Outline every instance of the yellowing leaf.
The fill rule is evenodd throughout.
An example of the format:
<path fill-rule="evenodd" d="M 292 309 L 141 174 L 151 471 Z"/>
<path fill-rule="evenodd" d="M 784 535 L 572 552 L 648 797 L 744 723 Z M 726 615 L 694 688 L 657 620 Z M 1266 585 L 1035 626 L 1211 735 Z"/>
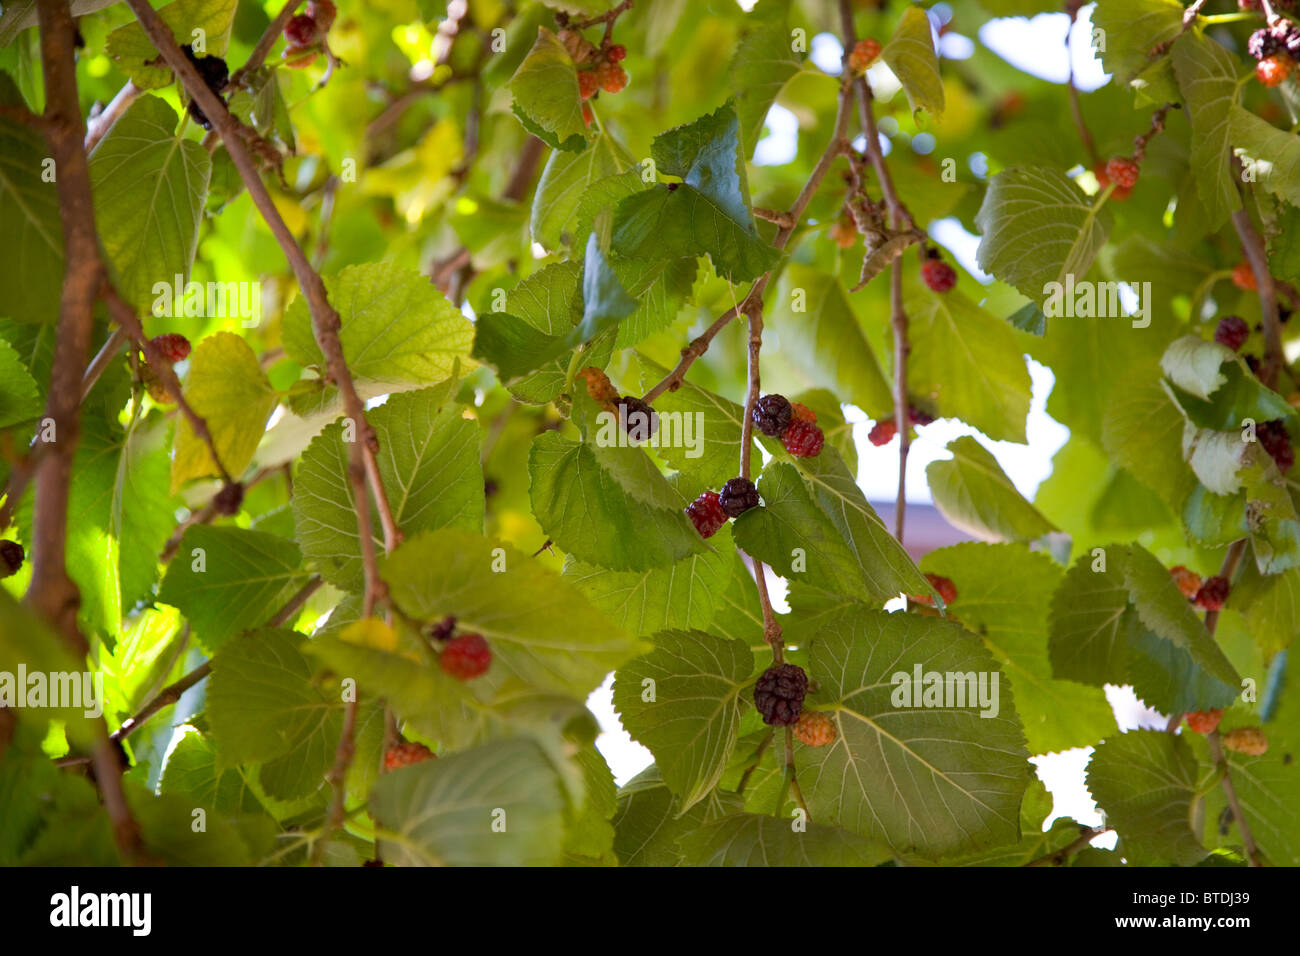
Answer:
<path fill-rule="evenodd" d="M 198 35 L 202 35 L 205 55 L 224 55 L 238 0 L 175 0 L 156 11 L 181 44 L 194 45 Z M 154 89 L 168 85 L 172 80 L 172 71 L 160 59 L 156 50 L 138 22 L 130 22 L 114 30 L 108 35 L 105 47 L 107 54 L 142 89 Z"/>
<path fill-rule="evenodd" d="M 251 347 L 238 336 L 228 332 L 220 332 L 203 340 L 195 347 L 183 394 L 199 416 L 204 418 L 221 462 L 233 478 L 237 477 L 250 462 L 262 435 L 267 420 L 276 403 L 276 394 L 263 372 Z M 181 419 L 177 429 L 171 475 L 171 488 L 173 493 L 190 478 L 216 476 L 220 473 L 205 442 L 197 436 L 187 420 Z"/>
<path fill-rule="evenodd" d="M 930 19 L 921 7 L 913 6 L 907 8 L 892 38 L 882 51 L 882 57 L 903 85 L 913 111 L 925 109 L 936 115 L 942 114 L 944 109 L 944 90 L 933 42 Z"/>

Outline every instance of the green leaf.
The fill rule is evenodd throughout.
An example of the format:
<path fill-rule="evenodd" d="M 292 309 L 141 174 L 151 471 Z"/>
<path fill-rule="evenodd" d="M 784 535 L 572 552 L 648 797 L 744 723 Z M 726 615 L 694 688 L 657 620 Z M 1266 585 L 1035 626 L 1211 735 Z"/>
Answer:
<path fill-rule="evenodd" d="M 1242 208 L 1231 166 L 1231 149 L 1234 141 L 1241 138 L 1234 129 L 1236 105 L 1240 90 L 1237 80 L 1238 62 L 1223 46 L 1196 31 L 1188 31 L 1179 38 L 1172 48 L 1172 61 L 1192 127 L 1190 166 L 1209 226 L 1216 228 L 1233 212 Z"/>
<path fill-rule="evenodd" d="M 708 549 L 683 512 L 687 501 L 661 476 L 643 452 L 636 448 L 613 448 L 568 440 L 552 431 L 535 438 L 529 455 L 530 491 L 534 515 L 548 536 L 561 548 L 582 560 L 615 570 L 645 570 L 666 565 Z"/>
<path fill-rule="evenodd" d="M 116 273 L 118 291 L 139 309 L 146 310 L 154 299 L 153 284 L 160 282 L 170 287 L 178 275 L 187 280 L 197 247 L 198 232 L 212 167 L 210 155 L 197 141 L 183 139 L 177 128 L 177 114 L 161 98 L 145 94 L 129 107 L 95 150 L 90 164 L 97 225 L 103 246 Z"/>
<path fill-rule="evenodd" d="M 375 457 L 396 525 L 405 535 L 447 527 L 482 532 L 485 508 L 478 425 L 462 417 L 460 406 L 448 401 L 448 389 L 431 388 L 392 395 L 385 404 L 370 411 L 367 416 L 380 444 Z M 335 422 L 314 439 L 303 454 L 292 501 L 296 535 L 305 556 L 332 584 L 359 591 L 364 580 L 352 486 L 348 479 L 349 455 L 345 422 Z M 372 507 L 372 525 L 377 551 L 383 548 L 380 518 Z"/>
<path fill-rule="evenodd" d="M 704 629 L 709 625 L 733 572 L 733 555 L 729 546 L 730 532 L 724 528 L 711 539 L 715 550 L 690 556 L 672 565 L 641 571 L 611 571 L 567 557 L 564 564 L 564 578 L 570 581 L 616 624 L 632 635 L 645 635 L 664 630 L 689 628 Z"/>
<path fill-rule="evenodd" d="M 931 23 L 925 11 L 920 6 L 908 6 L 893 36 L 883 49 L 881 55 L 902 84 L 913 112 L 924 109 L 938 116 L 943 113 L 945 100 L 943 85 L 932 37 Z"/>
<path fill-rule="evenodd" d="M 1178 407 L 1161 386 L 1152 362 L 1147 358 L 1118 378 L 1126 384 L 1110 392 L 1101 425 L 1102 444 L 1109 456 L 1157 494 L 1175 510 L 1179 510 L 1197 482 L 1182 455 L 1183 422 Z"/>
<path fill-rule="evenodd" d="M 821 508 L 795 466 L 781 462 L 772 462 L 764 471 L 757 484 L 764 506 L 750 511 L 735 519 L 733 532 L 737 545 L 743 550 L 770 565 L 777 573 L 794 581 L 810 580 L 827 589 L 852 596 L 865 593 L 885 600 L 899 592 L 879 593 L 894 577 L 887 572 L 878 580 L 872 577 L 872 570 L 862 565 L 840 529 Z"/>
<path fill-rule="evenodd" d="M 205 650 L 212 654 L 238 633 L 264 625 L 306 582 L 308 575 L 302 566 L 302 554 L 293 542 L 271 534 L 234 527 L 193 526 L 185 532 L 176 558 L 169 566 L 159 591 L 159 601 L 177 607 L 185 616 Z"/>
<path fill-rule="evenodd" d="M 549 250 L 556 250 L 573 238 L 571 231 L 580 202 L 595 183 L 629 169 L 633 164 L 632 157 L 607 133 L 601 133 L 588 150 L 577 153 L 561 150 L 553 151 L 544 168 L 534 194 L 531 210 L 530 230 L 533 240 Z"/>
<path fill-rule="evenodd" d="M 1014 333 L 1009 327 L 956 290 L 940 295 L 913 283 L 906 286 L 905 305 L 909 315 L 909 340 L 913 346 L 908 365 L 909 390 L 914 394 L 932 397 L 942 417 L 956 417 L 974 426 L 994 440 L 1025 442 L 1025 423 L 1030 404 L 1031 386 L 1029 375 Z M 885 407 L 892 412 L 892 401 Z"/>
<path fill-rule="evenodd" d="M 692 293 L 698 269 L 697 259 L 690 257 L 656 261 L 612 258 L 609 263 L 624 288 L 636 301 L 636 310 L 619 322 L 615 344 L 617 348 L 630 348 L 649 336 L 670 326 Z"/>
<path fill-rule="evenodd" d="M 580 288 L 583 265 L 575 260 L 547 265 L 508 292 L 505 311 L 484 313 L 477 318 L 472 355 L 492 363 L 504 380 L 553 365 L 557 366 L 563 384 L 565 367 L 554 360 L 578 344 L 579 327 L 583 314 L 583 303 Z"/>
<path fill-rule="evenodd" d="M 1067 276 L 1083 278 L 1106 239 L 1111 225 L 1111 213 L 1085 194 L 1064 172 L 1044 166 L 1007 168 L 992 179 L 975 220 L 982 237 L 976 254 L 979 267 L 1014 287 L 1052 314 L 1047 305 L 1049 298 L 1063 286 Z"/>
<path fill-rule="evenodd" d="M 7 266 L 0 273 L 0 297 L 6 314 L 23 323 L 53 322 L 57 318 L 64 272 L 63 236 L 58 204 L 57 184 L 42 179 L 52 167 L 47 163 L 48 149 L 39 131 L 0 116 L 0 219 L 6 226 L 0 233 L 0 254 Z M 0 72 L 0 104 L 17 107 L 25 106 L 24 98 L 8 75 Z"/>
<path fill-rule="evenodd" d="M 1050 652 L 1053 676 L 1096 686 L 1131 683 L 1145 702 L 1166 714 L 1224 706 L 1237 694 L 1240 678 L 1162 564 L 1136 544 L 1107 546 L 1099 555 L 1084 555 L 1065 576 L 1052 602 Z"/>
<path fill-rule="evenodd" d="M 1300 568 L 1272 575 L 1264 575 L 1248 562 L 1232 590 L 1229 599 L 1229 607 L 1240 611 L 1246 620 L 1250 633 L 1267 657 L 1288 647 L 1300 631 Z"/>
<path fill-rule="evenodd" d="M 742 143 L 746 157 L 751 157 L 762 134 L 766 116 L 788 81 L 803 68 L 801 57 L 792 50 L 791 34 L 783 6 L 778 5 L 781 14 L 771 12 L 740 40 L 728 69 L 740 124 Z M 770 3 L 755 8 L 754 17 L 761 17 Z"/>
<path fill-rule="evenodd" d="M 992 541 L 1028 541 L 1058 529 L 1018 492 L 990 452 L 973 437 L 963 436 L 951 441 L 947 447 L 954 457 L 947 460 L 938 460 L 927 466 L 926 473 L 935 504 L 950 524 L 979 538 Z"/>
<path fill-rule="evenodd" d="M 681 177 L 683 182 L 674 188 L 659 185 L 619 201 L 612 233 L 612 250 L 622 257 L 657 259 L 708 255 L 719 273 L 737 282 L 752 279 L 773 267 L 779 254 L 759 238 L 751 210 L 737 114 L 730 103 L 690 124 L 672 129 L 656 137 L 651 152 L 660 173 Z"/>
<path fill-rule="evenodd" d="M 509 82 L 514 99 L 513 108 L 527 129 L 555 148 L 572 151 L 582 151 L 588 144 L 588 133 L 584 119 L 575 64 L 557 36 L 545 27 L 540 27 L 535 43 Z"/>
<path fill-rule="evenodd" d="M 719 782 L 736 742 L 742 712 L 748 707 L 741 696 L 755 663 L 748 645 L 740 641 L 721 639 L 702 631 L 664 631 L 654 636 L 655 651 L 624 664 L 615 675 L 613 703 L 630 735 L 651 750 L 665 782 L 679 798 L 679 812 L 686 810 L 705 797 Z"/>
<path fill-rule="evenodd" d="M 1157 731 L 1133 731 L 1108 738 L 1092 755 L 1087 774 L 1087 789 L 1124 841 L 1124 853 L 1137 865 L 1165 864 L 1192 865 L 1206 855 L 1192 828 L 1192 812 L 1197 787 L 1198 767 L 1194 755 L 1180 736 Z"/>
<path fill-rule="evenodd" d="M 199 342 L 194 348 L 184 386 L 185 397 L 196 413 L 205 420 L 221 463 L 232 477 L 237 479 L 251 461 L 277 398 L 251 347 L 239 336 L 229 332 L 218 332 Z M 171 473 L 171 488 L 174 494 L 188 479 L 220 475 L 205 441 L 197 436 L 187 420 L 182 418 L 177 427 Z"/>
<path fill-rule="evenodd" d="M 902 699 L 903 688 L 911 689 L 914 667 L 924 672 L 986 675 L 990 689 L 995 675 L 1002 677 L 991 654 L 952 623 L 918 615 L 863 611 L 828 622 L 811 644 L 809 674 L 819 685 L 808 706 L 828 712 L 837 724 L 837 740 L 828 747 L 800 749 L 799 777 L 811 817 L 823 824 L 833 823 L 886 843 L 896 851 L 935 856 L 975 850 L 1016 840 L 1019 835 L 1019 805 L 1031 776 L 1022 731 L 1007 687 L 1001 686 L 993 707 L 921 706 L 922 702 Z"/>
<path fill-rule="evenodd" d="M 473 342 L 473 325 L 422 274 L 385 263 L 370 263 L 346 267 L 337 275 L 324 279 L 329 299 L 339 313 L 341 324 L 339 334 L 353 379 L 407 387 L 437 384 L 452 374 L 458 360 L 465 365 Z M 298 296 L 285 313 L 283 333 L 285 351 L 298 365 L 324 367 L 324 357 L 315 340 L 306 297 Z"/>
<path fill-rule="evenodd" d="M 41 397 L 37 384 L 23 363 L 18 353 L 8 341 L 0 338 L 0 429 L 23 423 L 39 416 L 42 409 Z"/>
<path fill-rule="evenodd" d="M 693 866 L 755 866 L 778 867 L 815 866 L 876 866 L 892 858 L 889 850 L 857 834 L 838 828 L 809 823 L 803 831 L 795 832 L 789 821 L 765 815 L 747 813 L 728 816 L 687 833 L 679 841 L 686 863 Z"/>
<path fill-rule="evenodd" d="M 477 535 L 451 529 L 419 534 L 409 538 L 384 560 L 381 572 L 398 607 L 409 617 L 430 623 L 452 614 L 461 631 L 481 633 L 493 648 L 493 671 L 514 676 L 530 687 L 577 695 L 589 693 L 613 670 L 642 646 L 610 622 L 575 587 L 518 551 Z"/>
<path fill-rule="evenodd" d="M 225 812 L 237 811 L 258 812 L 263 808 L 240 768 L 218 768 L 216 752 L 208 738 L 190 728 L 180 739 L 170 753 L 160 781 L 161 790 L 165 793 L 186 795 L 202 806 Z"/>
<path fill-rule="evenodd" d="M 893 409 L 890 387 L 853 311 L 843 286 L 836 276 L 811 267 L 792 263 L 782 271 L 769 322 L 779 339 L 781 354 L 788 359 L 809 379 L 823 383 L 840 398 L 857 406 L 872 417 L 881 417 Z"/>
<path fill-rule="evenodd" d="M 227 642 L 212 659 L 212 673 L 207 685 L 207 720 L 222 769 L 244 763 L 261 763 L 288 756 L 295 759 L 315 757 L 320 773 L 306 792 L 273 794 L 278 797 L 299 796 L 323 784 L 323 774 L 331 761 L 320 761 L 320 746 L 327 743 L 331 752 L 341 733 L 341 709 L 327 699 L 312 681 L 312 670 L 301 649 L 303 635 L 294 632 L 267 628 L 246 633 Z"/>
<path fill-rule="evenodd" d="M 1105 71 L 1114 75 L 1117 81 L 1132 88 L 1137 94 L 1137 101 L 1158 103 L 1180 99 L 1168 56 L 1150 59 L 1149 51 L 1157 45 L 1175 38 L 1182 32 L 1183 5 L 1177 0 L 1099 0 L 1093 12 L 1092 21 L 1094 27 L 1104 31 L 1105 45 L 1099 52 Z"/>
<path fill-rule="evenodd" d="M 1102 690 L 1054 678 L 1047 652 L 1050 603 L 1063 577 L 1063 570 L 1048 557 L 1018 544 L 987 544 L 970 542 L 932 551 L 921 561 L 924 570 L 950 578 L 957 589 L 957 598 L 945 610 L 981 637 L 1011 683 L 1030 752 L 1039 755 L 1092 744 L 1116 728 L 1114 716 Z"/>
<path fill-rule="evenodd" d="M 191 43 L 195 31 L 203 31 L 206 55 L 221 56 L 225 54 L 238 0 L 176 0 L 159 8 L 156 12 L 180 43 Z M 146 90 L 164 87 L 172 81 L 172 70 L 164 64 L 160 64 L 157 51 L 139 23 L 132 21 L 109 32 L 104 51 L 136 85 Z"/>
<path fill-rule="evenodd" d="M 818 456 L 797 461 L 814 501 L 831 520 L 851 549 L 867 584 L 865 591 L 854 596 L 885 600 L 900 594 L 919 594 L 928 592 L 930 587 L 905 550 L 871 507 L 852 474 L 834 449 L 824 448 Z"/>
<path fill-rule="evenodd" d="M 536 742 L 520 739 L 494 742 L 380 776 L 371 793 L 370 811 L 384 832 L 379 833 L 383 858 L 401 866 L 538 866 L 558 864 L 562 849 L 564 801 L 556 771 Z"/>
<path fill-rule="evenodd" d="M 1279 129 L 1240 106 L 1233 106 L 1231 114 L 1231 134 L 1236 156 L 1255 174 L 1257 182 L 1277 197 L 1294 206 L 1300 205 L 1300 139 L 1293 133 Z"/>
<path fill-rule="evenodd" d="M 682 814 L 677 814 L 677 800 L 663 781 L 658 767 L 653 764 L 618 790 L 617 810 L 612 820 L 615 830 L 614 850 L 623 866 L 676 866 L 683 862 L 677 839 L 694 831 L 707 821 L 718 818 L 726 810 L 739 809 L 740 803 L 733 795 L 714 793 Z"/>

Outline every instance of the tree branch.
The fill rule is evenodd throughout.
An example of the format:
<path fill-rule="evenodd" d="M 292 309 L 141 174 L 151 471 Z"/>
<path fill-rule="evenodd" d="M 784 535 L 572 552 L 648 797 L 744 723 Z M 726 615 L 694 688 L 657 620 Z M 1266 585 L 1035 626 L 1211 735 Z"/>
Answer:
<path fill-rule="evenodd" d="M 205 419 L 196 412 L 184 397 L 179 379 L 176 375 L 171 363 L 145 334 L 134 307 L 123 299 L 105 276 L 103 283 L 102 293 L 114 320 L 132 341 L 144 352 L 147 362 L 190 425 L 196 436 L 204 442 L 219 474 L 226 484 L 233 484 L 235 480 L 227 470 L 218 453 L 212 436 Z"/>
<path fill-rule="evenodd" d="M 804 212 L 835 160 L 848 147 L 844 140 L 854 92 L 846 74 L 841 80 L 836 119 L 831 139 L 790 210 L 784 214 L 784 220 L 772 243 L 774 249 L 783 250 L 793 235 Z M 707 351 L 713 339 L 736 316 L 752 307 L 755 302 L 760 303 L 773 272 L 769 271 L 758 279 L 740 304 L 725 312 L 703 333 L 682 350 L 682 358 L 670 373 L 643 396 L 643 401 L 650 403 L 666 392 L 675 390 L 681 386 L 691 365 Z"/>
<path fill-rule="evenodd" d="M 120 327 L 113 331 L 87 368 L 82 378 L 81 393 L 81 401 L 84 402 L 104 371 L 125 345 L 128 337 Z"/>
<path fill-rule="evenodd" d="M 211 661 L 205 661 L 172 684 L 166 687 L 144 705 L 139 712 L 126 720 L 110 737 L 115 741 L 125 739 L 149 718 L 166 707 L 176 703 L 184 692 L 197 684 L 211 673 Z M 323 584 L 323 578 L 314 574 L 267 623 L 266 627 L 279 627 L 286 623 L 304 606 L 306 602 Z"/>
<path fill-rule="evenodd" d="M 209 89 L 179 47 L 170 30 L 146 0 L 127 0 L 149 39 L 217 130 L 253 201 L 288 260 L 309 308 L 315 338 L 325 360 L 327 377 L 338 387 L 346 415 L 356 424 L 357 440 L 349 444 L 348 476 L 353 493 L 365 579 L 363 614 L 369 616 L 383 593 L 371 523 L 367 480 L 378 503 L 381 517 L 389 516 L 383 524 L 386 546 L 395 546 L 398 533 L 392 519 L 376 463 L 377 439 L 366 418 L 364 404 L 356 390 L 340 343 L 340 317 L 328 300 L 325 287 L 280 214 L 261 179 L 259 170 L 244 141 L 241 124 L 230 114 L 223 100 Z"/>
<path fill-rule="evenodd" d="M 75 27 L 68 0 L 39 0 L 37 8 L 47 105 L 43 129 L 55 166 L 66 263 L 46 414 L 55 424 L 54 440 L 45 444 L 37 466 L 31 585 L 26 599 L 52 625 L 78 659 L 86 657 L 90 646 L 76 624 L 80 595 L 66 568 L 67 513 L 73 464 L 80 431 L 81 385 L 93 334 L 93 309 L 104 273 L 96 230 L 88 161 L 84 146 L 85 128 L 80 109 L 75 68 Z M 102 718 L 95 723 L 96 737 L 93 752 L 96 782 L 111 823 L 115 843 L 125 859 L 134 863 L 140 853 L 139 831 L 127 803 L 121 781 L 122 768 L 115 745 L 110 741 Z"/>
<path fill-rule="evenodd" d="M 1092 841 L 1098 837 L 1112 830 L 1110 826 L 1088 827 L 1080 826 L 1080 837 L 1063 848 L 1023 864 L 1026 867 L 1062 866 L 1071 856 L 1091 845 Z"/>

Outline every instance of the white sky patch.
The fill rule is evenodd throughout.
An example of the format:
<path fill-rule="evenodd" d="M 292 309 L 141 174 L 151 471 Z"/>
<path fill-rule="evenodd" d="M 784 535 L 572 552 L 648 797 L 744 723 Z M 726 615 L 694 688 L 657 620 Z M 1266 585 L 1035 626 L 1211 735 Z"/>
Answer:
<path fill-rule="evenodd" d="M 796 158 L 798 147 L 798 120 L 794 113 L 779 105 L 774 104 L 765 118 L 765 126 L 769 133 L 758 141 L 753 158 L 754 164 L 758 166 L 776 166 L 788 164 Z"/>
<path fill-rule="evenodd" d="M 981 270 L 977 263 L 977 251 L 980 241 L 980 237 L 967 231 L 958 218 L 950 217 L 934 221 L 928 225 L 928 231 L 931 238 L 951 252 L 961 266 L 981 283 L 988 284 L 995 278 Z"/>
<path fill-rule="evenodd" d="M 1040 14 L 1031 19 L 1019 17 L 993 19 L 982 25 L 978 34 L 980 41 L 988 48 L 1018 69 L 1049 82 L 1064 83 L 1068 81 L 1071 61 L 1075 72 L 1075 84 L 1083 93 L 1095 90 L 1110 80 L 1091 46 L 1092 34 L 1091 16 L 1094 4 L 1081 10 L 1073 28 L 1070 61 L 1062 55 L 1070 20 L 1065 13 Z"/>
<path fill-rule="evenodd" d="M 816 34 L 812 39 L 809 57 L 813 64 L 826 73 L 837 76 L 841 73 L 843 52 L 843 47 L 838 37 L 828 33 Z"/>

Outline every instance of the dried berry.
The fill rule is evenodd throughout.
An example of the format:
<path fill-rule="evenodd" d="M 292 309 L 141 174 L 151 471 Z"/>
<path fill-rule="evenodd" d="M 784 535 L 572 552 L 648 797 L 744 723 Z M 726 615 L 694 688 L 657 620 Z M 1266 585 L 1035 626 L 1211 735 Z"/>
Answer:
<path fill-rule="evenodd" d="M 897 434 L 897 425 L 892 416 L 880 420 L 873 426 L 868 435 L 869 441 L 875 446 L 880 447 L 888 444 Z"/>
<path fill-rule="evenodd" d="M 1203 583 L 1200 575 L 1184 566 L 1180 565 L 1170 569 L 1171 574 L 1181 593 L 1191 601 Z"/>
<path fill-rule="evenodd" d="M 285 25 L 283 29 L 283 34 L 289 46 L 300 49 L 310 47 L 316 44 L 319 39 L 320 28 L 317 22 L 312 16 L 305 14 L 299 14 L 292 17 Z"/>
<path fill-rule="evenodd" d="M 10 540 L 0 540 L 0 578 L 5 578 L 17 573 L 20 569 L 25 558 L 25 552 L 23 546 L 17 542 Z"/>
<path fill-rule="evenodd" d="M 492 659 L 491 649 L 482 635 L 474 633 L 458 636 L 449 641 L 439 657 L 439 663 L 442 670 L 461 681 L 467 681 L 483 674 L 488 670 Z"/>
<path fill-rule="evenodd" d="M 760 495 L 752 482 L 746 478 L 737 477 L 729 480 L 724 484 L 719 495 L 719 503 L 722 510 L 733 519 L 747 511 L 760 505 Z"/>
<path fill-rule="evenodd" d="M 788 726 L 795 723 L 800 717 L 803 701 L 807 691 L 808 679 L 802 668 L 792 664 L 786 663 L 770 667 L 760 675 L 755 685 L 754 702 L 765 723 L 774 726 Z"/>
<path fill-rule="evenodd" d="M 727 514 L 722 508 L 719 502 L 719 495 L 711 491 L 706 491 L 688 505 L 685 511 L 699 534 L 706 539 L 715 534 L 729 519 Z"/>
<path fill-rule="evenodd" d="M 225 484 L 219 492 L 213 498 L 213 508 L 216 513 L 225 516 L 234 516 L 238 513 L 242 504 L 244 489 L 240 482 L 231 482 Z"/>
<path fill-rule="evenodd" d="M 185 336 L 173 333 L 157 335 L 151 340 L 151 344 L 162 353 L 163 357 L 169 362 L 174 363 L 182 361 L 188 357 L 191 351 L 191 344 Z"/>
<path fill-rule="evenodd" d="M 926 285 L 933 291 L 939 293 L 947 293 L 956 285 L 958 276 L 954 268 L 940 258 L 933 252 L 932 257 L 927 259 L 922 266 L 922 277 Z"/>
<path fill-rule="evenodd" d="M 1281 419 L 1260 423 L 1256 429 L 1256 436 L 1261 445 L 1274 461 L 1279 471 L 1285 474 L 1294 464 L 1295 456 L 1289 433 Z"/>
<path fill-rule="evenodd" d="M 1222 609 L 1225 605 L 1230 592 L 1230 583 L 1226 577 L 1214 576 L 1205 580 L 1201 587 L 1197 592 L 1193 600 L 1198 608 L 1209 611 L 1217 611 Z"/>
<path fill-rule="evenodd" d="M 386 771 L 392 771 L 404 768 L 431 759 L 436 759 L 436 755 L 425 745 L 417 742 L 409 741 L 402 741 L 389 748 L 384 756 L 384 767 Z"/>
<path fill-rule="evenodd" d="M 439 642 L 444 642 L 450 640 L 454 633 L 456 625 L 456 617 L 448 615 L 432 627 L 430 634 L 431 638 Z"/>
<path fill-rule="evenodd" d="M 769 394 L 759 398 L 752 411 L 753 424 L 764 434 L 770 437 L 780 437 L 791 422 L 793 411 L 790 403 L 784 396 L 777 394 Z"/>
<path fill-rule="evenodd" d="M 1220 320 L 1215 330 L 1214 341 L 1237 352 L 1248 338 L 1250 333 L 1249 328 L 1243 319 L 1234 315 L 1229 315 Z"/>
<path fill-rule="evenodd" d="M 631 396 L 624 396 L 615 400 L 620 424 L 633 442 L 647 442 L 657 429 L 658 417 L 650 405 L 638 398 Z"/>
<path fill-rule="evenodd" d="M 816 424 L 800 419 L 791 421 L 781 439 L 783 447 L 792 456 L 798 458 L 806 458 L 818 456 L 824 445 L 824 433 Z"/>
<path fill-rule="evenodd" d="M 808 747 L 822 747 L 833 743 L 837 737 L 836 725 L 831 717 L 823 712 L 813 711 L 803 712 L 794 726 L 794 736 Z"/>
<path fill-rule="evenodd" d="M 1184 718 L 1189 729 L 1200 734 L 1207 735 L 1217 728 L 1224 714 L 1223 709 L 1212 709 L 1208 711 L 1199 711 L 1187 713 Z"/>
<path fill-rule="evenodd" d="M 1223 747 L 1231 751 L 1252 756 L 1260 756 L 1268 750 L 1268 741 L 1261 729 L 1254 727 L 1233 729 L 1222 736 Z"/>
<path fill-rule="evenodd" d="M 337 9 L 332 0 L 309 0 L 306 9 L 306 14 L 314 20 L 320 32 L 324 34 L 332 27 L 337 15 Z"/>

